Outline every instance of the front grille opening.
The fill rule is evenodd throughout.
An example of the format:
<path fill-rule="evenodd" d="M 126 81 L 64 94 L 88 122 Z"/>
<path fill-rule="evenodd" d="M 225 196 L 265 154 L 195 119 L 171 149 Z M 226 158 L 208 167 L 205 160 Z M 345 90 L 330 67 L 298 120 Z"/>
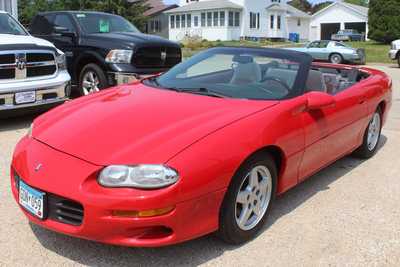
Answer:
<path fill-rule="evenodd" d="M 0 64 L 11 64 L 15 63 L 15 55 L 13 54 L 3 54 L 5 55 L 0 55 Z"/>
<path fill-rule="evenodd" d="M 15 77 L 15 69 L 0 69 L 0 79 L 14 79 Z"/>
<path fill-rule="evenodd" d="M 42 99 L 45 100 L 57 98 L 58 94 L 57 96 L 57 93 L 46 93 L 42 95 Z"/>
<path fill-rule="evenodd" d="M 181 62 L 181 52 L 180 48 L 174 48 L 152 47 L 144 47 L 138 49 L 134 55 L 132 63 L 137 67 L 148 68 L 161 68 L 172 67 Z M 166 57 L 164 61 L 161 56 L 162 52 L 166 52 Z"/>
<path fill-rule="evenodd" d="M 47 53 L 28 53 L 27 52 L 26 57 L 27 62 L 33 62 L 50 61 L 54 61 L 54 57 L 53 54 Z"/>
<path fill-rule="evenodd" d="M 49 195 L 48 200 L 49 214 L 49 218 L 59 222 L 71 225 L 78 226 L 82 224 L 84 215 L 84 211 L 83 207 L 80 203 L 61 197 L 53 195 Z"/>
<path fill-rule="evenodd" d="M 27 77 L 30 78 L 35 77 L 52 75 L 54 74 L 56 70 L 56 66 L 54 65 L 52 66 L 47 66 L 33 67 L 29 67 L 27 70 Z"/>

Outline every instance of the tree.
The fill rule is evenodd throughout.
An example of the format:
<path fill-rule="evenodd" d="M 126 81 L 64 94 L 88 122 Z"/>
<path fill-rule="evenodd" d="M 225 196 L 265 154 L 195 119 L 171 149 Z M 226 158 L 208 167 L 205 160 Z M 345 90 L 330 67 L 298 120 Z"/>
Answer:
<path fill-rule="evenodd" d="M 368 36 L 372 39 L 380 42 L 389 43 L 394 40 L 400 38 L 400 17 L 398 13 L 400 9 L 400 0 L 369 0 L 369 32 Z"/>
<path fill-rule="evenodd" d="M 312 12 L 312 4 L 310 4 L 310 2 L 306 0 L 293 0 L 287 3 L 294 7 L 302 11 L 307 13 Z"/>
<path fill-rule="evenodd" d="M 324 2 L 322 2 L 314 5 L 312 9 L 312 12 L 313 14 L 319 11 L 332 4 L 334 2 L 328 1 Z"/>
<path fill-rule="evenodd" d="M 18 7 L 19 5 L 19 18 L 22 24 L 27 25 L 30 23 L 32 18 L 39 12 L 47 11 L 70 10 L 89 10 L 106 12 L 116 14 L 124 17 L 140 29 L 144 29 L 144 26 L 147 20 L 147 16 L 144 16 L 144 12 L 150 8 L 146 0 L 128 1 L 130 0 L 106 0 L 102 1 L 92 0 L 19 0 Z"/>

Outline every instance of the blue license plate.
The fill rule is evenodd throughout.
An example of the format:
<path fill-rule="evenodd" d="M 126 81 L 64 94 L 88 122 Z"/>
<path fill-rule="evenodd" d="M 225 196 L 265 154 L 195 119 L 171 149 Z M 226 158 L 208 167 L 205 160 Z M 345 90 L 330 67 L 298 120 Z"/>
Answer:
<path fill-rule="evenodd" d="M 25 209 L 35 216 L 41 219 L 45 218 L 44 217 L 44 212 L 45 204 L 44 206 L 45 197 L 45 193 L 33 188 L 26 184 L 21 180 L 19 182 L 19 204 Z"/>

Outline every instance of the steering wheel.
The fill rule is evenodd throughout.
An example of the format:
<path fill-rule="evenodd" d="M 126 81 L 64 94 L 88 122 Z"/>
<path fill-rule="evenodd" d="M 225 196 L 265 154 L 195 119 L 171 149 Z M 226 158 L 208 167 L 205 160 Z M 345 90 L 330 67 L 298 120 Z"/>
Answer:
<path fill-rule="evenodd" d="M 267 81 L 273 81 L 278 83 L 284 87 L 283 89 L 285 90 L 285 95 L 289 93 L 291 89 L 287 84 L 286 82 L 285 82 L 281 79 L 277 77 L 269 76 L 266 77 L 259 82 L 263 83 Z M 271 91 L 267 89 L 263 89 L 263 90 L 268 92 L 271 93 Z"/>

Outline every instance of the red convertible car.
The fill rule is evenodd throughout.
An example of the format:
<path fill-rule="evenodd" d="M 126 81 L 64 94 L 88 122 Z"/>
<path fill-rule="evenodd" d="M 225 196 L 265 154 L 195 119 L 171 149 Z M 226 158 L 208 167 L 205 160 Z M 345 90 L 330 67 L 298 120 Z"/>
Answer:
<path fill-rule="evenodd" d="M 391 105 L 392 82 L 384 73 L 372 69 L 326 64 L 312 64 L 312 58 L 304 53 L 275 49 L 243 48 L 214 48 L 198 54 L 161 75 L 132 84 L 102 91 L 64 104 L 36 119 L 29 132 L 16 146 L 11 167 L 11 180 L 13 194 L 20 207 L 31 222 L 64 234 L 106 243 L 128 246 L 161 246 L 181 242 L 214 232 L 228 243 L 239 244 L 254 238 L 266 221 L 275 198 L 341 157 L 353 153 L 363 158 L 369 158 L 376 152 L 382 128 Z"/>

